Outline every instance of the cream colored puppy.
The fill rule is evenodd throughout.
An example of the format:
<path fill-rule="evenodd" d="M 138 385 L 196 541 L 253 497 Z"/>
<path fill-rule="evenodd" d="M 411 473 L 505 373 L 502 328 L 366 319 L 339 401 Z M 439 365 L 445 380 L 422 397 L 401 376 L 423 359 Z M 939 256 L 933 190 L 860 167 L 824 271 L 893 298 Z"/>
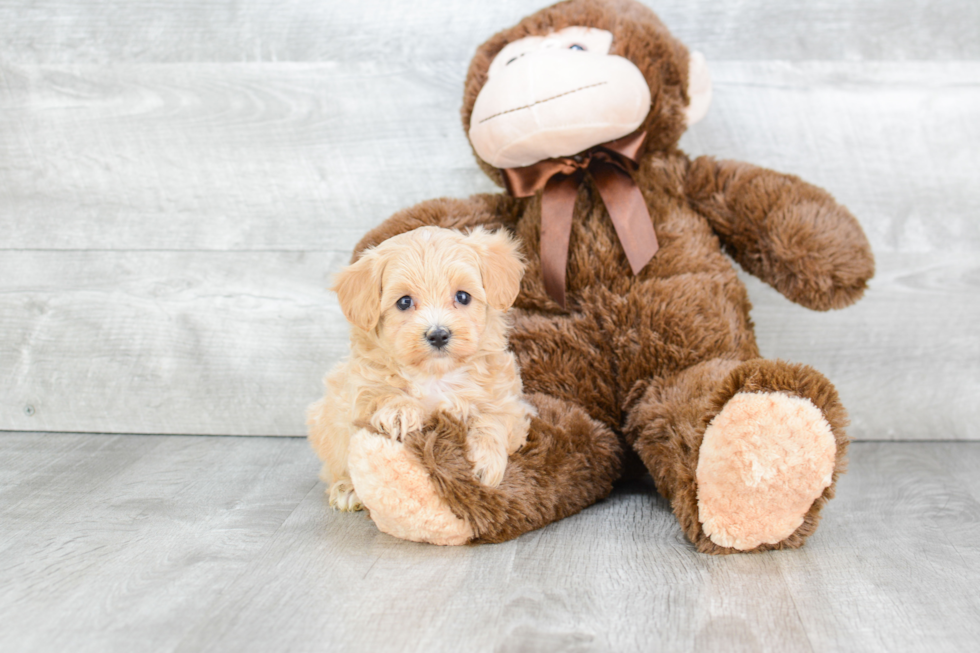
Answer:
<path fill-rule="evenodd" d="M 347 469 L 348 440 L 364 423 L 396 440 L 421 428 L 432 413 L 441 409 L 466 421 L 468 457 L 473 462 L 476 476 L 484 485 L 497 486 L 502 480 L 508 455 L 524 445 L 533 409 L 522 400 L 522 384 L 513 354 L 508 351 L 506 311 L 517 297 L 524 268 L 515 243 L 504 231 L 491 233 L 479 228 L 466 235 L 453 230 L 426 226 L 394 237 L 365 252 L 337 276 L 333 287 L 350 326 L 351 353 L 325 377 L 325 397 L 310 407 L 308 414 L 309 440 L 324 464 L 321 476 L 329 485 L 330 505 L 342 510 L 361 509 Z"/>

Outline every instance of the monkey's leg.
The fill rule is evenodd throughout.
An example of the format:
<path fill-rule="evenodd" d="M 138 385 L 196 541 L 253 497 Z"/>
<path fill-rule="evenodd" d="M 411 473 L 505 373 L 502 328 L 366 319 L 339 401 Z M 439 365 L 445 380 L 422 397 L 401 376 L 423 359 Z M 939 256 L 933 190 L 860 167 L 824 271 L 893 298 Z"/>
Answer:
<path fill-rule="evenodd" d="M 834 388 L 821 374 L 806 366 L 759 359 L 744 362 L 716 359 L 695 366 L 669 379 L 653 381 L 628 413 L 627 438 L 651 472 L 659 491 L 669 500 L 685 534 L 702 553 L 725 553 L 799 547 L 815 531 L 823 504 L 833 496 L 836 480 L 842 470 L 848 440 L 843 428 L 848 420 Z"/>
<path fill-rule="evenodd" d="M 502 482 L 496 487 L 485 486 L 473 476 L 473 463 L 466 458 L 466 425 L 455 417 L 441 413 L 430 419 L 423 429 L 409 434 L 400 442 L 362 430 L 351 439 L 350 471 L 359 496 L 380 530 L 403 539 L 447 545 L 505 541 L 576 513 L 608 495 L 619 472 L 622 447 L 618 437 L 574 404 L 543 395 L 530 395 L 526 397 L 539 413 L 532 420 L 526 444 L 509 458 Z"/>
<path fill-rule="evenodd" d="M 472 463 L 466 459 L 466 428 L 460 421 L 441 413 L 420 433 L 413 434 L 405 442 L 406 451 L 416 459 L 427 474 L 436 493 L 455 516 L 465 521 L 472 530 L 474 542 L 502 542 L 576 513 L 608 495 L 620 473 L 622 445 L 614 433 L 574 404 L 541 394 L 531 394 L 526 397 L 539 413 L 532 420 L 526 444 L 509 457 L 503 480 L 497 487 L 487 487 L 474 478 Z"/>

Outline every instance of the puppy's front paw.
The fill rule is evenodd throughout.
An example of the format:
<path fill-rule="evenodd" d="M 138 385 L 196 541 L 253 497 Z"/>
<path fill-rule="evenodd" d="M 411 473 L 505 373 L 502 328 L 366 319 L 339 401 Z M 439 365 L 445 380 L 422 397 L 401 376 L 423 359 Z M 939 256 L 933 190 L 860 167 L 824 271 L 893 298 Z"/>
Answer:
<path fill-rule="evenodd" d="M 502 481 L 506 467 L 507 459 L 506 453 L 495 449 L 470 446 L 470 454 L 474 467 L 474 475 L 484 485 L 491 487 L 497 487 Z"/>
<path fill-rule="evenodd" d="M 374 428 L 399 441 L 408 434 L 422 429 L 425 415 L 420 406 L 408 401 L 389 402 L 379 409 L 371 418 L 371 423 Z"/>
<path fill-rule="evenodd" d="M 363 506 L 355 491 L 352 482 L 348 479 L 334 482 L 329 489 L 329 503 L 331 507 L 341 511 L 357 511 L 362 510 Z"/>

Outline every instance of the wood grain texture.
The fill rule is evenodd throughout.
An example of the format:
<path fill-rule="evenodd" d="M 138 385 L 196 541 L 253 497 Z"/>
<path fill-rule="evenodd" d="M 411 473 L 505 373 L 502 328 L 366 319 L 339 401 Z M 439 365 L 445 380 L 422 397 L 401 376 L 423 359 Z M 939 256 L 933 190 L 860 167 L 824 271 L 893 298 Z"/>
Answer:
<path fill-rule="evenodd" d="M 174 650 L 187 624 L 195 622 L 242 571 L 244 562 L 258 556 L 270 537 L 316 483 L 316 468 L 301 440 L 251 438 L 245 448 L 238 439 L 146 436 L 22 436 L 0 435 L 5 463 L 4 481 L 0 489 L 0 624 L 0 649 L 7 651 L 149 651 Z"/>
<path fill-rule="evenodd" d="M 69 63 L 264 61 L 466 60 L 487 37 L 552 2 L 548 0 L 498 0 L 492 3 L 475 3 L 468 0 L 363 0 L 353 3 L 300 0 L 197 0 L 82 2 L 68 0 L 0 1 L 0 60 L 30 63 Z M 650 0 L 646 1 L 677 36 L 712 59 L 796 60 L 948 60 L 980 58 L 980 44 L 975 37 L 980 24 L 980 7 L 971 0 L 939 0 L 927 3 L 915 0 L 816 0 L 809 2 L 774 2 L 770 0 Z"/>
<path fill-rule="evenodd" d="M 224 0 L 106 3 L 0 2 L 0 430 L 289 435 L 303 434 L 303 408 L 320 393 L 320 376 L 346 351 L 346 324 L 325 286 L 362 234 L 394 211 L 425 199 L 496 190 L 476 166 L 457 117 L 463 78 L 473 48 L 496 30 L 547 3 L 506 0 L 491 5 L 467 2 L 228 2 Z M 837 384 L 853 418 L 852 435 L 862 439 L 980 439 L 980 339 L 972 333 L 980 313 L 980 189 L 974 181 L 980 166 L 980 47 L 976 35 L 980 6 L 973 2 L 778 3 L 756 0 L 727 3 L 669 1 L 654 7 L 680 38 L 707 53 L 715 81 L 714 107 L 681 141 L 687 152 L 745 160 L 801 176 L 830 190 L 862 220 L 880 264 L 868 297 L 854 308 L 824 315 L 804 311 L 747 276 L 763 355 L 813 364 Z"/>
<path fill-rule="evenodd" d="M 20 249 L 350 250 L 366 230 L 400 208 L 440 195 L 465 195 L 493 187 L 477 167 L 458 125 L 457 110 L 463 80 L 460 66 L 418 68 L 401 65 L 263 64 L 0 68 L 0 152 L 0 232 L 6 234 L 0 247 Z"/>
<path fill-rule="evenodd" d="M 850 436 L 862 440 L 920 439 L 935 440 L 980 439 L 980 339 L 974 326 L 980 319 L 980 256 L 974 253 L 920 254 L 878 253 L 877 271 L 863 300 L 845 310 L 817 314 L 794 305 L 770 287 L 744 273 L 740 276 L 749 288 L 758 343 L 763 356 L 809 364 L 824 373 L 836 386 L 851 417 Z"/>
<path fill-rule="evenodd" d="M 7 333 L 0 357 L 0 430 L 262 435 L 303 435 L 305 407 L 320 396 L 322 375 L 347 352 L 347 326 L 334 296 L 326 291 L 330 274 L 346 262 L 347 252 L 26 252 L 7 252 L 1 259 L 0 332 Z M 980 343 L 973 326 L 980 321 L 980 263 L 973 255 L 926 254 L 879 255 L 879 271 L 865 299 L 849 310 L 818 314 L 793 304 L 751 276 L 741 275 L 749 287 L 760 348 L 764 356 L 808 363 L 825 373 L 837 386 L 853 420 L 849 433 L 857 439 L 979 439 Z"/>
<path fill-rule="evenodd" d="M 0 277 L 6 280 L 0 308 L 0 328 L 6 344 L 0 351 L 0 429 L 99 432 L 303 435 L 305 406 L 322 395 L 321 377 L 347 350 L 347 325 L 333 296 L 328 296 L 329 273 L 347 260 L 348 254 L 301 253 L 65 252 L 14 252 L 0 258 Z"/>
<path fill-rule="evenodd" d="M 665 502 L 643 483 L 621 487 L 607 500 L 574 517 L 501 545 L 447 548 L 404 542 L 382 534 L 362 515 L 330 511 L 315 480 L 317 463 L 304 442 L 298 439 L 0 434 L 0 521 L 0 649 L 23 651 L 413 651 L 744 651 L 968 651 L 980 635 L 980 599 L 975 591 L 980 565 L 980 501 L 957 471 L 980 466 L 980 443 L 858 443 L 851 448 L 851 471 L 845 475 L 816 535 L 801 550 L 721 557 L 699 555 L 683 538 Z"/>
<path fill-rule="evenodd" d="M 497 190 L 477 167 L 457 118 L 466 61 L 430 65 L 384 64 L 334 64 L 47 66 L 0 67 L 0 174 L 0 249 L 82 249 L 349 250 L 365 231 L 399 209 L 425 199 Z M 980 163 L 980 63 L 830 63 L 714 62 L 716 92 L 712 111 L 681 140 L 685 151 L 743 160 L 798 175 L 831 191 L 861 219 L 876 251 L 980 251 L 980 194 L 972 178 Z"/>
<path fill-rule="evenodd" d="M 955 650 L 961 646 L 971 649 L 980 638 L 980 594 L 970 588 L 980 580 L 978 529 L 980 522 L 980 504 L 969 486 L 950 473 L 978 455 L 978 443 L 939 443 L 917 444 L 870 443 L 853 446 L 850 472 L 838 487 L 838 498 L 828 506 L 841 529 L 824 529 L 825 545 L 842 551 L 842 559 L 832 566 L 815 565 L 815 550 L 805 546 L 800 555 L 779 558 L 779 564 L 789 580 L 795 604 L 815 650 Z M 889 627 L 875 605 L 887 602 L 889 617 L 906 624 L 902 627 Z M 830 603 L 848 606 L 849 616 L 831 615 L 823 608 Z M 949 639 L 953 632 L 965 638 L 960 646 Z M 861 624 L 855 631 L 847 627 L 846 623 Z"/>
<path fill-rule="evenodd" d="M 830 191 L 860 219 L 875 252 L 959 252 L 980 255 L 980 195 L 974 178 L 980 167 L 980 124 L 973 118 L 980 110 L 980 66 L 971 63 L 840 63 L 812 62 L 799 64 L 720 62 L 713 66 L 717 90 L 708 116 L 685 135 L 681 146 L 690 153 L 743 160 L 799 176 Z"/>

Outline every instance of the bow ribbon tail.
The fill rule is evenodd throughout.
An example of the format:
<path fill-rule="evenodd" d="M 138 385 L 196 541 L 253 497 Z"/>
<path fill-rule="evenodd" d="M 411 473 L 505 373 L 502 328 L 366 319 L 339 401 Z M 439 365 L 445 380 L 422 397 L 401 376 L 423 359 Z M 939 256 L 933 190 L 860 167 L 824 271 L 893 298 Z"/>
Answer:
<path fill-rule="evenodd" d="M 576 156 L 552 158 L 527 166 L 501 170 L 508 192 L 515 197 L 529 197 L 542 190 L 540 261 L 545 291 L 556 303 L 565 309 L 566 272 L 571 226 L 578 189 L 587 171 L 594 180 L 634 274 L 638 274 L 654 256 L 659 247 L 646 203 L 630 172 L 636 169 L 636 160 L 647 132 L 635 132 L 624 137 L 592 148 Z"/>
<path fill-rule="evenodd" d="M 577 197 L 581 173 L 573 175 L 555 175 L 549 179 L 542 194 L 541 213 L 540 256 L 544 286 L 548 295 L 564 309 L 565 305 L 566 273 L 568 248 L 575 202 Z"/>
<path fill-rule="evenodd" d="M 596 183 L 597 188 L 617 233 L 634 275 L 638 274 L 649 262 L 660 248 L 647 205 L 639 188 L 629 173 L 618 165 L 604 161 L 594 161 L 589 171 Z"/>

